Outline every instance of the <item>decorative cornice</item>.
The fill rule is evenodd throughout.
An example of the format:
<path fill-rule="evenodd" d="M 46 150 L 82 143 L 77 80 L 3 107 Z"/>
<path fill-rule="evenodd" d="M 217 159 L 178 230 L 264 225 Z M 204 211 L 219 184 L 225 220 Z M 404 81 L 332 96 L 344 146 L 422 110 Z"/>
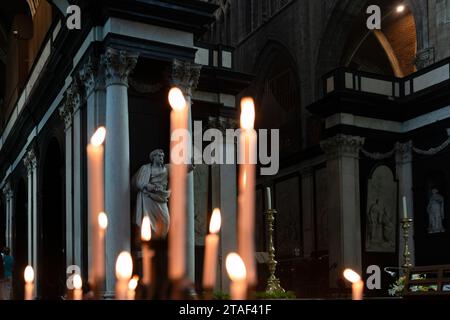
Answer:
<path fill-rule="evenodd" d="M 320 144 L 322 149 L 326 154 L 328 158 L 345 157 L 351 157 L 358 158 L 360 150 L 364 144 L 365 138 L 357 136 L 353 136 L 341 134 L 335 136 L 321 142 Z"/>
<path fill-rule="evenodd" d="M 113 48 L 108 47 L 104 53 L 101 58 L 101 64 L 104 68 L 105 74 L 105 80 L 106 86 L 115 85 L 113 84 L 128 86 L 128 79 L 130 74 L 136 66 L 139 55 L 138 53 L 130 52 L 122 50 L 118 50 Z"/>
<path fill-rule="evenodd" d="M 32 171 L 37 167 L 37 159 L 36 154 L 33 147 L 32 149 L 29 149 L 24 158 L 23 161 L 28 173 L 28 175 L 31 175 Z"/>
<path fill-rule="evenodd" d="M 192 97 L 192 92 L 196 90 L 198 83 L 200 75 L 201 69 L 201 65 L 185 61 L 174 59 L 172 67 L 172 84 L 178 87 L 183 90 L 185 95 Z"/>

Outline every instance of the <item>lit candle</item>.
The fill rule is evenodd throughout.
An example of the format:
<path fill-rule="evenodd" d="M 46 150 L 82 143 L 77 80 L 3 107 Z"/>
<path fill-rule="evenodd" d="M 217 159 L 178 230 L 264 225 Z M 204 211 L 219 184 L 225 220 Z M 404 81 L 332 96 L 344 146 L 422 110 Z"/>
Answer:
<path fill-rule="evenodd" d="M 404 219 L 408 219 L 407 208 L 406 200 L 406 196 L 403 196 L 403 215 Z"/>
<path fill-rule="evenodd" d="M 244 262 L 246 268 L 248 285 L 252 286 L 256 284 L 257 280 L 256 275 L 254 232 L 255 193 L 255 172 L 257 135 L 254 129 L 255 111 L 254 102 L 252 98 L 243 98 L 241 101 L 241 127 L 239 156 L 240 170 L 239 178 L 238 217 L 238 251 Z"/>
<path fill-rule="evenodd" d="M 80 275 L 79 274 L 75 274 L 73 278 L 73 284 L 74 288 L 73 295 L 73 300 L 82 300 L 83 293 L 82 292 L 82 280 Z"/>
<path fill-rule="evenodd" d="M 34 282 L 34 271 L 32 267 L 33 266 L 28 265 L 25 269 L 24 273 L 25 287 L 25 300 L 33 300 Z"/>
<path fill-rule="evenodd" d="M 103 282 L 105 278 L 105 239 L 106 231 L 108 224 L 108 218 L 105 212 L 100 212 L 98 216 L 98 245 L 97 249 L 98 251 L 96 255 L 94 255 L 95 263 L 98 268 L 97 273 L 97 290 L 99 291 L 103 289 Z"/>
<path fill-rule="evenodd" d="M 221 215 L 220 210 L 216 208 L 213 212 L 211 218 L 209 230 L 211 233 L 206 236 L 205 243 L 204 267 L 203 274 L 203 287 L 208 290 L 214 289 L 216 280 L 216 272 L 218 256 L 218 251 L 219 237 L 218 232 L 220 231 L 221 223 Z"/>
<path fill-rule="evenodd" d="M 116 264 L 116 279 L 117 277 L 116 286 L 116 300 L 126 300 L 127 297 L 128 285 L 132 275 L 133 264 L 131 256 L 129 253 L 124 251 L 120 253 L 117 259 Z"/>
<path fill-rule="evenodd" d="M 171 215 L 171 223 L 169 231 L 169 251 L 168 255 L 169 263 L 169 280 L 174 281 L 182 279 L 185 274 L 185 247 L 186 223 L 185 219 L 186 211 L 186 193 L 187 171 L 187 153 L 188 143 L 186 135 L 188 132 L 188 110 L 186 101 L 184 96 L 179 88 L 173 87 L 169 93 L 169 102 L 172 108 L 172 111 L 170 116 L 171 120 L 170 165 L 170 182 L 171 196 L 169 202 L 169 211 Z"/>
<path fill-rule="evenodd" d="M 92 256 L 92 265 L 90 266 L 89 281 L 93 286 L 94 291 L 98 293 L 103 288 L 105 277 L 104 254 L 104 247 L 101 243 L 104 239 L 104 233 L 102 238 L 102 232 L 99 231 L 98 214 L 104 211 L 104 148 L 103 144 L 106 137 L 106 129 L 100 126 L 93 135 L 87 148 L 87 161 L 88 183 L 88 212 L 91 226 Z"/>
<path fill-rule="evenodd" d="M 151 284 L 152 266 L 152 260 L 154 253 L 150 248 L 151 232 L 151 226 L 149 217 L 146 215 L 143 219 L 141 229 L 142 251 L 142 259 L 143 277 L 142 281 L 145 286 L 149 286 Z"/>
<path fill-rule="evenodd" d="M 266 187 L 266 192 L 267 206 L 267 210 L 271 210 L 272 208 L 271 195 L 271 191 L 270 187 Z"/>
<path fill-rule="evenodd" d="M 246 275 L 247 277 L 246 268 L 244 262 L 238 254 L 234 253 L 230 253 L 226 259 L 226 268 L 229 276 L 232 281 L 230 288 L 230 295 L 232 300 L 245 300 L 247 296 L 247 286 Z"/>
<path fill-rule="evenodd" d="M 137 275 L 136 275 L 129 281 L 128 285 L 127 300 L 135 300 L 135 291 L 137 287 L 138 283 L 138 279 L 139 279 Z"/>
<path fill-rule="evenodd" d="M 354 271 L 350 269 L 346 269 L 344 272 L 344 276 L 348 281 L 352 283 L 352 300 L 362 300 L 363 298 L 364 283 L 361 279 L 360 275 Z"/>

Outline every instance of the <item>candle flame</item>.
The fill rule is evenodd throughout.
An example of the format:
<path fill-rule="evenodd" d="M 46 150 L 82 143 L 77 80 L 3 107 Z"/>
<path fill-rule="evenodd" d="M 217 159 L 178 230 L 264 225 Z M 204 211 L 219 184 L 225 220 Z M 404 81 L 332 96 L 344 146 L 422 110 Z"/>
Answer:
<path fill-rule="evenodd" d="M 182 92 L 179 88 L 175 87 L 174 87 L 170 89 L 168 97 L 169 101 L 169 103 L 173 109 L 173 110 L 178 111 L 183 111 L 186 106 L 186 100 Z"/>
<path fill-rule="evenodd" d="M 106 136 L 106 131 L 105 127 L 99 127 L 95 132 L 91 138 L 91 143 L 92 145 L 97 147 L 101 145 L 102 145 L 105 140 Z"/>
<path fill-rule="evenodd" d="M 253 98 L 249 97 L 246 97 L 241 100 L 241 114 L 240 118 L 241 124 L 241 128 L 248 130 L 252 129 L 254 128 L 255 114 L 255 109 L 254 102 Z"/>
<path fill-rule="evenodd" d="M 24 278 L 26 283 L 32 283 L 34 280 L 35 275 L 34 274 L 34 270 L 32 266 L 28 265 L 25 269 L 24 274 Z"/>
<path fill-rule="evenodd" d="M 226 261 L 226 268 L 229 276 L 232 281 L 242 281 L 246 279 L 247 274 L 245 265 L 241 257 L 236 253 L 231 253 L 227 256 Z"/>
<path fill-rule="evenodd" d="M 150 220 L 148 216 L 145 216 L 143 219 L 141 229 L 141 240 L 144 241 L 150 241 L 151 239 L 151 227 Z"/>
<path fill-rule="evenodd" d="M 100 212 L 98 216 L 98 223 L 101 229 L 105 230 L 107 228 L 108 224 L 108 220 L 107 216 L 105 212 Z"/>
<path fill-rule="evenodd" d="M 211 217 L 209 230 L 211 234 L 212 233 L 217 233 L 220 231 L 221 225 L 221 214 L 220 209 L 216 208 L 217 209 L 214 209 Z"/>
<path fill-rule="evenodd" d="M 120 280 L 127 280 L 131 278 L 132 274 L 133 265 L 132 258 L 129 252 L 124 251 L 119 254 L 119 255 L 116 262 L 116 277 Z"/>
<path fill-rule="evenodd" d="M 82 280 L 80 275 L 79 274 L 75 274 L 73 278 L 73 285 L 76 290 L 77 288 L 77 290 L 82 288 Z"/>
<path fill-rule="evenodd" d="M 132 291 L 134 291 L 137 287 L 139 278 L 136 274 L 129 282 L 128 285 L 128 289 Z"/>
<path fill-rule="evenodd" d="M 349 282 L 354 283 L 361 281 L 361 278 L 359 274 L 354 271 L 350 269 L 345 269 L 343 273 L 344 276 Z"/>

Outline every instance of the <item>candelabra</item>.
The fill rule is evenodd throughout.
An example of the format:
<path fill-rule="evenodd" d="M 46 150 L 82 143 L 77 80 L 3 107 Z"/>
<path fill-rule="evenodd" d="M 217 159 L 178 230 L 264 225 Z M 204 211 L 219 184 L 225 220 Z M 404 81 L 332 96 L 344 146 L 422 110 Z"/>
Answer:
<path fill-rule="evenodd" d="M 268 250 L 269 254 L 268 259 L 269 257 L 268 263 L 270 275 L 267 282 L 266 292 L 270 293 L 277 292 L 284 292 L 284 289 L 281 287 L 279 279 L 277 278 L 275 274 L 277 262 L 275 259 L 275 249 L 273 241 L 273 226 L 275 218 L 275 214 L 278 212 L 274 209 L 268 209 L 266 213 L 267 222 L 268 226 L 269 246 Z"/>
<path fill-rule="evenodd" d="M 403 252 L 404 262 L 402 266 L 403 268 L 407 269 L 412 267 L 410 255 L 409 246 L 409 230 L 413 221 L 411 218 L 403 218 L 401 222 L 402 224 L 404 243 L 404 248 Z"/>

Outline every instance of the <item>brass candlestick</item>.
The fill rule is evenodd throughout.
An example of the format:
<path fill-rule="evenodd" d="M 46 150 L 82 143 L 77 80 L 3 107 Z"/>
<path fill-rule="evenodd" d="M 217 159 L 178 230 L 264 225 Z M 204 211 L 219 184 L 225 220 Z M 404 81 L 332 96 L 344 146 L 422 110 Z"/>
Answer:
<path fill-rule="evenodd" d="M 266 213 L 268 227 L 269 239 L 269 249 L 268 247 L 269 255 L 269 259 L 268 263 L 270 275 L 267 282 L 266 292 L 270 293 L 277 292 L 285 292 L 285 290 L 281 287 L 279 279 L 275 276 L 277 262 L 275 259 L 275 248 L 273 242 L 273 224 L 275 219 L 274 215 L 278 212 L 274 209 L 268 209 Z"/>
<path fill-rule="evenodd" d="M 403 218 L 401 222 L 402 224 L 404 243 L 404 252 L 403 250 L 404 263 L 402 266 L 403 268 L 408 269 L 412 267 L 410 255 L 409 246 L 409 228 L 410 228 L 413 221 L 411 218 Z"/>

